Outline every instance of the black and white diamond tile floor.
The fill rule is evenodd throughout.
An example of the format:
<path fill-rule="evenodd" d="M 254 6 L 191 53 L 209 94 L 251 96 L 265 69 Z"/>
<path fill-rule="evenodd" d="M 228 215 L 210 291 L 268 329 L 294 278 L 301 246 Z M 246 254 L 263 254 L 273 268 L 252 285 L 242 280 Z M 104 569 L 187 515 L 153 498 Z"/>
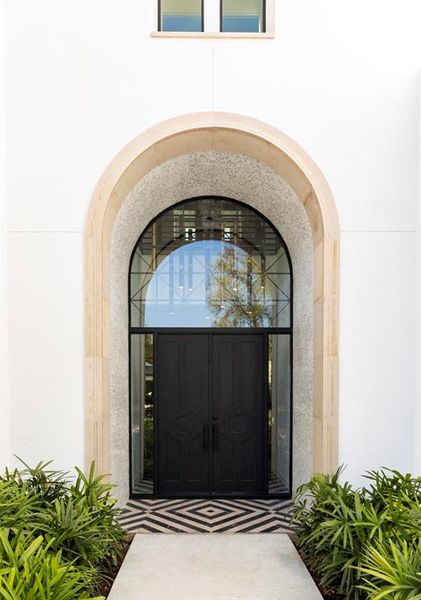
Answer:
<path fill-rule="evenodd" d="M 293 504 L 290 500 L 268 499 L 153 499 L 131 499 L 120 514 L 119 521 L 126 530 L 131 532 L 142 533 L 160 532 L 165 533 L 177 532 L 188 533 L 284 533 L 290 531 L 289 522 L 289 512 Z"/>

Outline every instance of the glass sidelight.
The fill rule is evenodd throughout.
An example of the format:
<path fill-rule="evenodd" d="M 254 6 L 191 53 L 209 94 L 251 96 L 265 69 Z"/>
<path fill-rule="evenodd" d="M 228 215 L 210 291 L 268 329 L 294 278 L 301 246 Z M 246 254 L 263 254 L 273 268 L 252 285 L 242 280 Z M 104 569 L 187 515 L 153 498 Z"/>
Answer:
<path fill-rule="evenodd" d="M 131 335 L 131 453 L 132 489 L 135 494 L 152 494 L 154 490 L 154 414 L 155 410 L 154 403 L 154 357 L 153 338 L 152 334 Z"/>
<path fill-rule="evenodd" d="M 268 334 L 268 386 L 269 390 L 268 409 L 268 434 L 269 480 L 268 484 L 269 492 L 275 494 L 287 492 L 290 488 L 291 442 L 291 368 L 290 351 L 291 339 L 290 335 Z"/>

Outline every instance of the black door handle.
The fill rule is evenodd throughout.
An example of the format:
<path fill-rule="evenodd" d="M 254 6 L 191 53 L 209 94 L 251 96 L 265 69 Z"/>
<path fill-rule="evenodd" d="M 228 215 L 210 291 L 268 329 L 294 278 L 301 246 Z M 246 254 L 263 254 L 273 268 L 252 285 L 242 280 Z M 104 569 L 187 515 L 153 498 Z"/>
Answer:
<path fill-rule="evenodd" d="M 203 425 L 203 450 L 206 451 L 209 449 L 209 429 L 207 424 Z"/>
<path fill-rule="evenodd" d="M 212 425 L 212 448 L 213 450 L 217 450 L 217 426 L 214 422 Z"/>

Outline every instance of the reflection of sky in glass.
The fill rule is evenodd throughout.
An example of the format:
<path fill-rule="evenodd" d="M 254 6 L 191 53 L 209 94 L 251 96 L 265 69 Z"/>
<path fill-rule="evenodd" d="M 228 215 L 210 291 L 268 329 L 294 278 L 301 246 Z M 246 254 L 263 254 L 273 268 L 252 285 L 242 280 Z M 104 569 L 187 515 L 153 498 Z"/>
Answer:
<path fill-rule="evenodd" d="M 202 19 L 200 15 L 196 16 L 189 16 L 164 15 L 162 18 L 162 30 L 165 31 L 184 32 L 200 32 L 202 28 Z"/>
<path fill-rule="evenodd" d="M 253 327 L 289 327 L 291 312 L 291 275 L 287 251 L 278 233 L 272 226 L 252 210 L 229 199 L 211 198 L 190 199 L 166 211 L 146 229 L 139 240 L 133 255 L 130 270 L 131 327 L 231 327 L 236 328 Z"/>
<path fill-rule="evenodd" d="M 260 32 L 260 16 L 223 16 L 222 31 L 225 32 L 247 32 L 256 33 Z"/>
<path fill-rule="evenodd" d="M 191 243 L 176 250 L 164 259 L 156 270 L 148 286 L 146 297 L 145 326 L 172 327 L 207 327 L 212 326 L 215 317 L 210 310 L 209 297 L 212 265 L 220 254 L 226 243 L 220 241 L 208 240 Z M 241 249 L 237 248 L 238 252 L 245 254 Z"/>
<path fill-rule="evenodd" d="M 288 309 L 289 301 L 288 297 L 280 292 L 262 272 L 259 256 L 249 256 L 246 251 L 231 243 L 213 240 L 206 240 L 191 243 L 177 249 L 163 259 L 149 282 L 143 307 L 145 315 L 144 326 L 149 327 L 232 327 L 270 326 L 274 314 L 279 310 L 286 309 L 285 316 L 289 317 Z M 285 283 L 289 284 L 289 274 Z"/>

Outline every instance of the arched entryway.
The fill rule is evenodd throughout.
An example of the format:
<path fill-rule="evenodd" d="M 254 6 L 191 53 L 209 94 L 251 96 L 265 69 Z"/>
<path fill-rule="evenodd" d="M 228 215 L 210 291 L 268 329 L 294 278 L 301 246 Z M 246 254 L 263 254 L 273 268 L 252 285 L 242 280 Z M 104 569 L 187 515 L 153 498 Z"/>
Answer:
<path fill-rule="evenodd" d="M 205 160 L 204 153 L 213 153 L 215 170 L 209 163 L 209 172 L 215 176 L 207 181 L 203 173 L 198 188 L 202 194 L 217 184 L 216 170 L 223 162 L 226 153 L 252 161 L 275 174 L 299 200 L 311 226 L 313 274 L 311 293 L 313 298 L 312 319 L 313 342 L 312 365 L 312 408 L 307 416 L 312 420 L 312 461 L 314 470 L 330 471 L 337 466 L 338 415 L 337 410 L 338 376 L 337 340 L 338 312 L 338 257 L 339 231 L 335 206 L 328 185 L 314 163 L 296 144 L 278 131 L 260 122 L 240 116 L 217 113 L 207 113 L 175 118 L 141 135 L 120 153 L 106 171 L 96 190 L 88 219 L 86 238 L 86 314 L 87 392 L 86 457 L 88 462 L 95 458 L 98 471 L 110 472 L 110 466 L 128 459 L 128 435 L 119 446 L 113 423 L 117 425 L 117 433 L 126 427 L 124 411 L 117 411 L 110 400 L 114 396 L 125 402 L 118 380 L 121 368 L 116 366 L 116 356 L 123 354 L 122 347 L 116 351 L 112 331 L 123 334 L 123 323 L 111 324 L 125 281 L 116 299 L 113 268 L 115 250 L 111 250 L 113 229 L 123 213 L 120 209 L 129 202 L 131 192 L 141 180 L 147 189 L 149 175 L 159 167 L 163 178 L 167 164 L 175 159 L 190 156 L 192 161 Z M 162 203 L 160 194 L 156 205 L 145 208 L 146 222 L 137 234 L 163 209 L 182 199 L 175 194 Z M 112 478 L 121 486 L 120 496 L 123 500 L 128 490 L 128 468 L 124 467 L 117 477 L 113 466 Z M 259 203 L 272 222 L 283 217 L 276 212 L 276 199 L 267 208 L 262 197 Z M 171 190 L 181 190 L 183 183 L 174 179 Z M 226 182 L 224 194 L 230 196 L 229 186 Z M 242 196 L 240 188 L 234 197 Z M 245 202 L 253 204 L 252 200 L 244 198 Z"/>
<path fill-rule="evenodd" d="M 254 209 L 233 199 L 206 196 L 182 201 L 165 210 L 144 230 L 136 244 L 130 262 L 129 300 L 130 364 L 130 450 L 131 496 L 151 495 L 189 497 L 220 496 L 290 496 L 292 480 L 292 325 L 293 303 L 292 267 L 287 246 L 274 226 Z"/>

